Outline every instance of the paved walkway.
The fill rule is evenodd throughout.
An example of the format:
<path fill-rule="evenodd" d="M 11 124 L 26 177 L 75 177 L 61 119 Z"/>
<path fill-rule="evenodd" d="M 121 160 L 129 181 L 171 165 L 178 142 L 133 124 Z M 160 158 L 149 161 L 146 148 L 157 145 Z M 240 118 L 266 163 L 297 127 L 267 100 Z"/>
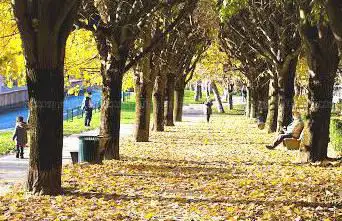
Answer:
<path fill-rule="evenodd" d="M 29 160 L 29 152 L 26 148 L 26 152 L 24 152 L 24 159 L 17 159 L 14 154 L 7 155 L 0 158 L 0 194 L 7 191 L 10 187 L 14 185 L 15 183 L 24 181 L 26 179 Z M 78 151 L 78 135 L 98 135 L 100 130 L 96 130 L 88 131 L 80 134 L 76 134 L 69 136 L 63 137 L 63 157 L 62 155 L 63 164 L 71 163 L 71 159 L 70 152 L 73 151 Z M 120 136 L 123 137 L 131 135 L 133 130 L 133 125 L 129 124 L 121 124 Z"/>
<path fill-rule="evenodd" d="M 27 175 L 27 171 L 29 160 L 29 152 L 26 148 L 26 152 L 24 154 L 24 159 L 19 159 L 15 158 L 15 154 L 11 154 L 1 157 L 0 158 L 0 195 L 8 191 L 11 187 L 17 183 L 21 183 L 25 181 Z M 64 137 L 63 142 L 63 164 L 71 163 L 70 151 L 78 151 L 78 135 L 98 135 L 100 130 L 96 130 L 88 131 L 80 134 L 76 134 L 69 136 Z M 195 105 L 184 106 L 183 113 L 183 121 L 193 121 L 204 120 L 203 113 L 203 105 L 199 104 L 193 104 Z M 120 136 L 123 137 L 133 135 L 134 125 L 130 124 L 122 124 L 120 131 Z"/>

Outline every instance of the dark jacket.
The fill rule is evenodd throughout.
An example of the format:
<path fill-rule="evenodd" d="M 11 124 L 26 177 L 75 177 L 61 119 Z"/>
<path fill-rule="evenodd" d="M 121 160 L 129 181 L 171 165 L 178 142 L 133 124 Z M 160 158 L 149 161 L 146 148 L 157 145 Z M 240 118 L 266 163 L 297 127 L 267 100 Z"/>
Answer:
<path fill-rule="evenodd" d="M 13 136 L 12 140 L 16 140 L 16 144 L 19 145 L 23 145 L 23 146 L 27 144 L 27 124 L 24 122 L 19 122 L 21 123 L 17 123 L 16 126 Z"/>
<path fill-rule="evenodd" d="M 205 103 L 206 107 L 206 114 L 210 114 L 208 115 L 212 114 L 212 107 L 213 103 L 210 101 Z"/>

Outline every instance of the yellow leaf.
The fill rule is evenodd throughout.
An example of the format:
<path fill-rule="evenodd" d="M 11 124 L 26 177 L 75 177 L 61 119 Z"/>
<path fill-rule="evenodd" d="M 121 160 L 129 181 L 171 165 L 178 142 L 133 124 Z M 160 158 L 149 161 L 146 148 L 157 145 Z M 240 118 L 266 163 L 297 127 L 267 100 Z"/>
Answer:
<path fill-rule="evenodd" d="M 147 214 L 145 214 L 144 218 L 147 219 L 151 219 L 154 215 L 155 214 L 151 212 Z"/>

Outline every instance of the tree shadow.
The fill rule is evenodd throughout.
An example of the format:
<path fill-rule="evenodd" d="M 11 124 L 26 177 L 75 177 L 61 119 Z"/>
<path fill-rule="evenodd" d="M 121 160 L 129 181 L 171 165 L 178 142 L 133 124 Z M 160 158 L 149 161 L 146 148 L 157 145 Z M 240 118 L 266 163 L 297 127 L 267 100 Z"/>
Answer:
<path fill-rule="evenodd" d="M 218 165 L 222 166 L 223 167 L 230 167 L 238 165 L 247 166 L 276 166 L 293 167 L 298 165 L 290 162 L 281 162 L 273 161 L 275 162 L 267 161 L 256 161 L 258 162 L 252 161 L 241 161 L 237 163 L 224 161 L 204 161 L 184 160 L 180 160 L 160 159 L 148 158 L 132 157 L 123 155 L 121 158 L 122 161 L 131 161 L 129 162 L 136 161 L 149 161 L 154 163 L 156 162 L 170 164 L 184 165 L 185 164 L 192 164 L 201 166 Z"/>
<path fill-rule="evenodd" d="M 342 203 L 336 202 L 313 202 L 290 200 L 266 200 L 244 199 L 234 199 L 225 197 L 219 198 L 202 198 L 181 197 L 149 196 L 145 196 L 140 194 L 130 195 L 112 193 L 92 192 L 82 192 L 76 189 L 71 188 L 67 188 L 63 190 L 63 195 L 67 196 L 80 197 L 84 198 L 89 199 L 95 198 L 100 199 L 107 201 L 115 201 L 119 200 L 121 201 L 142 200 L 146 200 L 147 203 L 152 200 L 172 202 L 191 203 L 208 203 L 212 204 L 219 203 L 226 203 L 234 205 L 247 204 L 251 204 L 262 205 L 270 207 L 274 207 L 278 205 L 287 205 L 285 206 L 295 205 L 296 207 L 300 207 L 315 208 L 320 207 L 326 210 L 330 208 L 342 209 Z"/>

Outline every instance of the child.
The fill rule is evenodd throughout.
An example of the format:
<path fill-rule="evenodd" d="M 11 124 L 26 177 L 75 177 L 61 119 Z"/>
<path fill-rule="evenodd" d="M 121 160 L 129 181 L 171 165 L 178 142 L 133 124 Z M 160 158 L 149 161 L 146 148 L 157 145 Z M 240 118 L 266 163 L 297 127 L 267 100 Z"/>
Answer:
<path fill-rule="evenodd" d="M 16 122 L 16 126 L 15 131 L 13 135 L 13 141 L 16 140 L 16 158 L 19 158 L 19 154 L 22 160 L 24 157 L 24 147 L 26 146 L 27 142 L 27 125 L 25 121 L 24 123 L 24 119 L 22 116 L 18 116 Z"/>

